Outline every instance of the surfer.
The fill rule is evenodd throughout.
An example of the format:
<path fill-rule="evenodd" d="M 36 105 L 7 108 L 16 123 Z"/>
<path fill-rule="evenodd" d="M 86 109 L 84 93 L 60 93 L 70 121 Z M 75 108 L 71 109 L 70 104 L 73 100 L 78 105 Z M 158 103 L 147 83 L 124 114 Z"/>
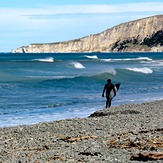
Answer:
<path fill-rule="evenodd" d="M 116 96 L 116 91 L 114 86 L 111 82 L 111 79 L 108 79 L 107 82 L 107 84 L 105 84 L 102 95 L 103 98 L 104 96 L 105 90 L 106 92 L 106 108 L 110 107 L 111 105 L 111 101 L 113 97 L 110 96 L 110 93 L 113 89 L 114 93 L 114 96 Z"/>

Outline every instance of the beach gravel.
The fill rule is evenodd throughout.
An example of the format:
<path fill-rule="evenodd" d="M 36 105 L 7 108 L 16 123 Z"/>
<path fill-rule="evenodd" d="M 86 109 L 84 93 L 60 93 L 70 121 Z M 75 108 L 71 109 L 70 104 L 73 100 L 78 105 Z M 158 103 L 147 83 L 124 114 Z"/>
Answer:
<path fill-rule="evenodd" d="M 143 161 L 158 162 L 163 162 L 163 144 L 163 100 L 160 100 L 146 103 L 122 105 L 98 111 L 92 114 L 87 118 L 79 118 L 69 119 L 51 122 L 46 123 L 46 122 L 33 125 L 26 125 L 11 127 L 0 128 L 0 163 L 23 163 L 27 162 L 32 163 L 75 163 L 77 162 L 82 163 L 114 163 L 116 162 L 123 163 Z"/>

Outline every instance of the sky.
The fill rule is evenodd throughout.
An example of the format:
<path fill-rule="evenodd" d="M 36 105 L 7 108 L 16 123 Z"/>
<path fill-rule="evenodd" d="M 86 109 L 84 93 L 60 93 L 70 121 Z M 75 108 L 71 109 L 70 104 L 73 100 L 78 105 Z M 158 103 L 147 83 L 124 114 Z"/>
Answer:
<path fill-rule="evenodd" d="M 11 52 L 11 50 L 22 46 L 26 46 L 32 43 L 50 43 L 71 40 L 87 36 L 87 35 L 99 33 L 107 29 L 120 24 L 126 22 L 146 17 L 163 14 L 163 1 L 161 0 L 106 0 L 40 0 L 1 0 L 0 3 L 0 52 Z"/>

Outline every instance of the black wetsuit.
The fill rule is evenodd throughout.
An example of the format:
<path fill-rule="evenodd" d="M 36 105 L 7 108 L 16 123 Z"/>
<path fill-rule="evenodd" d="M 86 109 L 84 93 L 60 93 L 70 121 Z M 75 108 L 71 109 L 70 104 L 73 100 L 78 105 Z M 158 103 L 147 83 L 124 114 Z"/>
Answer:
<path fill-rule="evenodd" d="M 106 84 L 104 89 L 106 90 L 106 98 L 109 98 L 110 93 L 113 88 L 114 90 L 114 86 L 111 82 L 110 84 Z"/>
<path fill-rule="evenodd" d="M 103 96 L 104 98 L 104 93 L 106 90 L 106 100 L 107 98 L 106 103 L 106 108 L 110 107 L 111 105 L 111 100 L 112 100 L 109 96 L 112 89 L 113 89 L 113 90 L 116 96 L 116 92 L 113 84 L 111 83 L 107 83 L 104 88 L 103 93 L 102 97 Z"/>

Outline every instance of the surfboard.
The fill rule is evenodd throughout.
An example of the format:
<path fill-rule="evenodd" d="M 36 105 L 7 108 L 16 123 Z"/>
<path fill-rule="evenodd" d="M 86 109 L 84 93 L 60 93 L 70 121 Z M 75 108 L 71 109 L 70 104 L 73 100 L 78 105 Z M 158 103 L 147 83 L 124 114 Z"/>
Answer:
<path fill-rule="evenodd" d="M 115 91 L 117 92 L 118 91 L 120 87 L 120 83 L 118 83 L 114 85 Z M 112 89 L 110 93 L 109 98 L 111 98 L 111 99 L 115 97 L 114 90 Z"/>

